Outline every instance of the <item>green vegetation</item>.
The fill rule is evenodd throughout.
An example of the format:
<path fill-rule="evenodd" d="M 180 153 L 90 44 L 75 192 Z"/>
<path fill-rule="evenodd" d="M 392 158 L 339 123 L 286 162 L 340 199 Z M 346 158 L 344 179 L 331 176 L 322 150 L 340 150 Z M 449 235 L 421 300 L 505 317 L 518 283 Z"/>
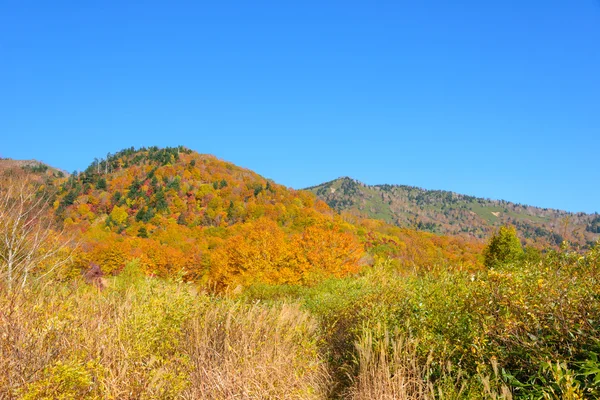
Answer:
<path fill-rule="evenodd" d="M 413 274 L 402 273 L 384 264 L 377 265 L 359 277 L 340 280 L 329 280 L 313 288 L 269 287 L 255 287 L 244 294 L 248 300 L 275 301 L 298 301 L 321 321 L 331 366 L 339 380 L 350 370 L 353 378 L 344 384 L 346 388 L 356 384 L 366 366 L 356 362 L 364 356 L 360 351 L 366 339 L 379 359 L 367 358 L 374 369 L 377 363 L 388 364 L 402 356 L 394 347 L 403 346 L 415 355 L 412 359 L 387 368 L 410 369 L 410 375 L 401 378 L 412 380 L 417 372 L 420 380 L 418 391 L 432 385 L 435 392 L 442 390 L 448 398 L 482 398 L 508 391 L 517 398 L 579 398 L 566 396 L 570 390 L 595 399 L 600 393 L 597 358 L 600 335 L 600 298 L 597 294 L 600 289 L 600 247 L 584 255 L 570 252 L 550 252 L 539 262 L 520 261 L 506 264 L 497 263 L 494 268 L 476 273 L 449 272 L 444 269 Z M 395 384 L 390 371 L 390 386 Z"/>
<path fill-rule="evenodd" d="M 595 216 L 595 217 L 589 224 L 586 228 L 587 231 L 594 233 L 600 233 L 600 216 Z"/>

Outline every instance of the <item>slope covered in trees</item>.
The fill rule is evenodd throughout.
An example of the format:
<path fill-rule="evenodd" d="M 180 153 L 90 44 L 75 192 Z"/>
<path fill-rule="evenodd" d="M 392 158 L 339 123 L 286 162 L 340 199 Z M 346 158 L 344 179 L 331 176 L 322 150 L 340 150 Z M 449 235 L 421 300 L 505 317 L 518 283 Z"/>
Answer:
<path fill-rule="evenodd" d="M 325 277 L 352 274 L 378 257 L 390 257 L 402 265 L 431 266 L 456 261 L 465 268 L 479 268 L 481 244 L 462 239 L 444 237 L 397 228 L 377 221 L 340 215 L 309 192 L 293 190 L 277 184 L 249 170 L 241 168 L 210 155 L 202 155 L 183 147 L 162 149 L 152 148 L 128 149 L 95 161 L 83 172 L 61 178 L 53 209 L 58 221 L 69 231 L 77 234 L 81 242 L 76 259 L 76 266 L 84 269 L 95 263 L 106 273 L 117 273 L 128 262 L 136 258 L 146 273 L 164 276 L 182 273 L 185 279 L 204 282 L 216 288 L 246 286 L 256 282 L 278 284 L 313 283 Z"/>
<path fill-rule="evenodd" d="M 449 191 L 429 190 L 403 185 L 366 185 L 350 178 L 344 177 L 308 189 L 333 208 L 339 211 L 344 211 L 365 217 L 381 219 L 389 223 L 418 230 L 450 235 L 461 235 L 480 239 L 488 237 L 494 230 L 503 225 L 514 225 L 524 242 L 542 247 L 559 246 L 564 239 L 576 245 L 589 247 L 598 239 L 600 231 L 600 216 L 582 213 L 574 213 L 558 210 L 528 206 L 501 200 L 493 200 L 458 194 Z"/>

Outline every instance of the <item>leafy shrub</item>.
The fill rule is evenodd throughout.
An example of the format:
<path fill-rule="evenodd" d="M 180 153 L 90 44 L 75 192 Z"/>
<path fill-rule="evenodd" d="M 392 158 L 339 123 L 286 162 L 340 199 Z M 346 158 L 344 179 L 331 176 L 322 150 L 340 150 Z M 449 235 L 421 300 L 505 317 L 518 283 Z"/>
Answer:
<path fill-rule="evenodd" d="M 484 264 L 489 268 L 502 264 L 519 260 L 524 254 L 519 238 L 517 236 L 515 227 L 502 226 L 490 239 L 484 251 Z"/>
<path fill-rule="evenodd" d="M 51 365 L 45 368 L 40 379 L 31 383 L 25 387 L 20 397 L 24 400 L 50 400 L 54 399 L 69 400 L 74 400 L 84 398 L 99 398 L 100 391 L 94 379 L 102 372 L 98 371 L 102 368 L 96 363 L 92 362 L 84 363 L 76 361 L 68 361 L 66 362 L 58 361 Z"/>

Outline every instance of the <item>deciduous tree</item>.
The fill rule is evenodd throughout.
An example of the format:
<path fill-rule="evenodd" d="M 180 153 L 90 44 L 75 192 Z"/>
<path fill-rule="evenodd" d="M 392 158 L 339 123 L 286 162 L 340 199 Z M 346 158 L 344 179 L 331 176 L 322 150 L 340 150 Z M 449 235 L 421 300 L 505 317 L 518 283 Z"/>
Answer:
<path fill-rule="evenodd" d="M 31 179 L 26 175 L 11 173 L 0 178 L 0 276 L 8 291 L 12 293 L 15 289 L 24 287 L 34 270 L 39 271 L 42 276 L 48 274 L 68 260 L 70 253 L 67 248 L 69 242 L 62 239 L 62 234 L 54 230 L 51 218 L 48 213 L 48 194 L 43 190 L 43 186 Z"/>

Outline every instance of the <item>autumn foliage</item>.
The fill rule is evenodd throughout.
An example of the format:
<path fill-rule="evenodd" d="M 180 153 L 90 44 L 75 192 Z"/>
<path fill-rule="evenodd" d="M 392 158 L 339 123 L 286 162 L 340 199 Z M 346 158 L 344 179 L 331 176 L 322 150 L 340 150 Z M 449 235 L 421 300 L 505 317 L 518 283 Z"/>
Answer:
<path fill-rule="evenodd" d="M 215 283 L 221 286 L 233 283 L 245 286 L 259 282 L 274 284 L 304 284 L 315 282 L 319 277 L 334 276 L 340 277 L 358 271 L 358 262 L 364 251 L 356 236 L 342 231 L 338 227 L 314 226 L 306 228 L 303 232 L 286 236 L 276 223 L 266 218 L 261 219 L 245 224 L 220 248 L 211 254 L 211 277 Z"/>
<path fill-rule="evenodd" d="M 361 266 L 374 260 L 367 253 L 394 259 L 400 265 L 424 265 L 458 260 L 471 267 L 479 265 L 476 254 L 481 249 L 463 240 L 441 237 L 393 227 L 378 221 L 362 220 L 338 214 L 309 192 L 293 190 L 277 184 L 255 173 L 208 155 L 201 155 L 183 147 L 162 149 L 152 148 L 128 149 L 94 162 L 86 171 L 63 178 L 59 181 L 60 191 L 54 202 L 54 210 L 58 221 L 81 238 L 81 246 L 75 257 L 75 267 L 85 269 L 92 263 L 99 264 L 105 274 L 117 274 L 127 262 L 137 259 L 145 273 L 160 276 L 182 275 L 186 280 L 199 281 L 219 289 L 249 285 L 255 282 L 297 284 L 310 284 L 329 276 L 339 277 L 358 272 Z"/>

